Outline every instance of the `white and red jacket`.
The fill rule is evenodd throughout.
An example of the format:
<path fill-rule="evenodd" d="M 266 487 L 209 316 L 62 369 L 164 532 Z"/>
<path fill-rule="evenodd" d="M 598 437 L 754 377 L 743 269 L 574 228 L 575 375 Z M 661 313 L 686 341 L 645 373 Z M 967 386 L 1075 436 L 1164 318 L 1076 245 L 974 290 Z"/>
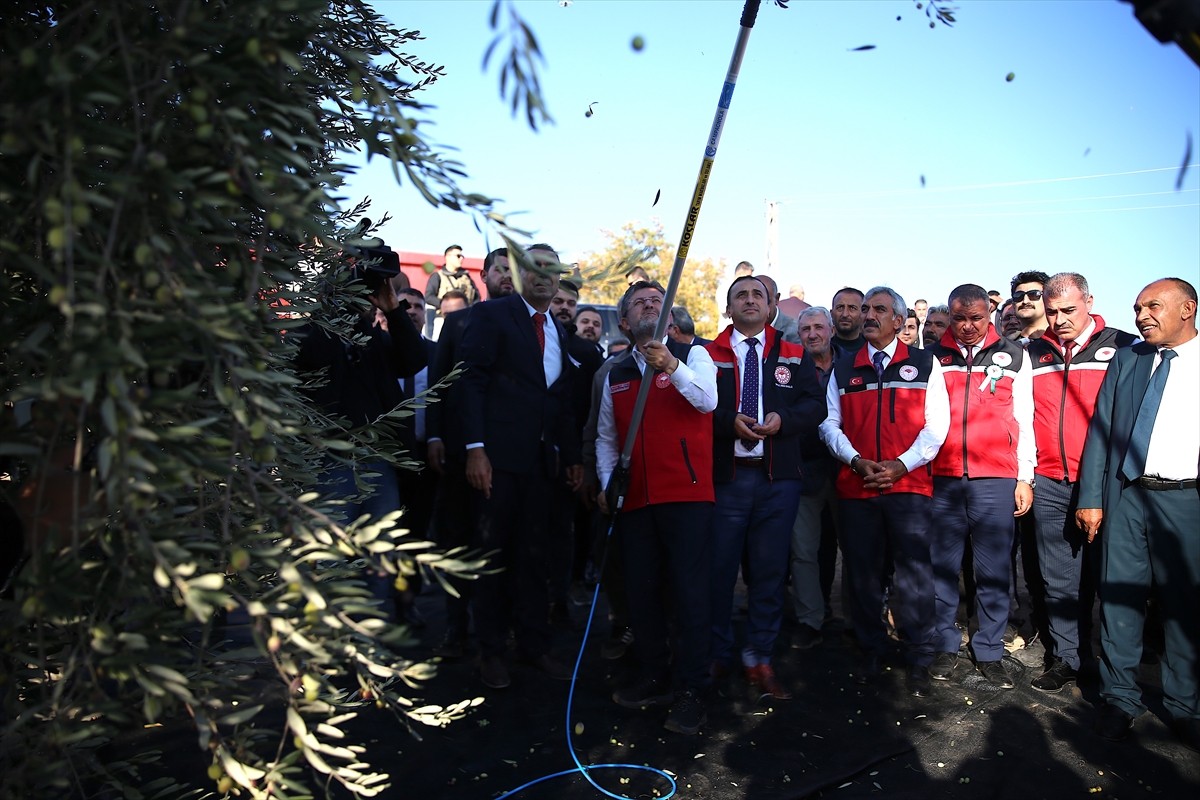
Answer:
<path fill-rule="evenodd" d="M 1036 453 L 1033 429 L 1032 373 L 1026 352 L 1019 343 L 999 336 L 991 323 L 969 364 L 960 344 L 948 330 L 940 342 L 927 349 L 941 364 L 950 401 L 950 425 L 946 439 L 932 464 L 933 475 L 946 477 L 1033 479 Z"/>
<path fill-rule="evenodd" d="M 928 464 L 935 456 L 944 438 L 947 417 L 945 387 L 940 367 L 927 351 L 910 348 L 894 339 L 894 350 L 881 378 L 876 374 L 868 346 L 836 360 L 827 391 L 827 419 L 820 425 L 820 435 L 832 454 L 843 463 L 835 482 L 838 497 L 848 499 L 866 499 L 886 493 L 910 493 L 932 496 L 932 479 Z M 849 464 L 855 454 L 872 461 L 900 460 L 909 471 L 886 492 L 866 489 L 860 476 L 851 471 Z"/>
<path fill-rule="evenodd" d="M 653 386 L 650 390 L 631 454 L 628 485 L 622 510 L 628 512 L 650 505 L 681 502 L 714 502 L 713 465 L 713 427 L 711 410 L 716 404 L 716 371 L 702 344 L 682 345 L 668 339 L 666 345 L 681 363 L 671 377 L 664 372 L 652 373 Z M 602 395 L 597 444 L 597 469 L 602 485 L 607 485 L 629 429 L 642 377 L 640 353 L 635 359 L 632 349 L 619 357 L 607 376 L 607 393 Z M 700 409 L 676 384 L 692 380 L 695 349 L 701 352 L 703 365 L 694 378 L 704 384 L 703 396 L 711 402 L 697 400 L 705 410 Z"/>
<path fill-rule="evenodd" d="M 1028 344 L 1026 349 L 1033 368 L 1034 430 L 1037 446 L 1036 474 L 1055 480 L 1075 481 L 1089 424 L 1093 414 L 1099 389 L 1111 361 L 1118 349 L 1132 345 L 1139 339 L 1130 333 L 1106 326 L 1101 315 L 1092 315 L 1094 326 L 1091 331 L 1075 341 L 1070 363 L 1066 363 L 1063 342 L 1050 330 Z"/>

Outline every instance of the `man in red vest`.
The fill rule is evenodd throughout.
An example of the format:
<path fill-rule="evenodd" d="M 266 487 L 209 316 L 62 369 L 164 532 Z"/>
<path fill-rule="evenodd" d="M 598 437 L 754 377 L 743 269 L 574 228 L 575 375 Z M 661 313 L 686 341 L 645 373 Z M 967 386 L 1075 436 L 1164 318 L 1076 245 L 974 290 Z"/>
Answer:
<path fill-rule="evenodd" d="M 704 346 L 654 340 L 655 325 L 662 312 L 663 290 L 656 284 L 638 280 L 630 286 L 620 302 L 621 328 L 636 345 L 618 357 L 607 377 L 607 391 L 601 395 L 596 442 L 597 473 L 600 485 L 611 491 L 622 478 L 614 479 L 642 379 L 653 381 L 636 437 L 615 536 L 620 537 L 638 677 L 632 684 L 617 690 L 612 699 L 621 706 L 637 709 L 655 705 L 672 705 L 664 727 L 678 733 L 695 734 L 707 719 L 703 696 L 709 683 L 711 521 L 714 503 L 712 410 L 717 406 L 716 369 Z M 677 639 L 671 648 L 664 599 L 669 595 L 676 618 Z M 596 500 L 605 514 L 616 494 L 601 492 Z M 668 669 L 673 662 L 677 687 L 673 687 Z"/>
<path fill-rule="evenodd" d="M 851 584 L 851 616 L 857 640 L 867 657 L 856 679 L 865 684 L 879 676 L 889 640 L 882 618 L 885 554 L 890 547 L 893 558 L 896 625 L 906 645 L 908 691 L 914 696 L 925 697 L 930 688 L 928 667 L 933 657 L 933 621 L 934 603 L 930 549 L 932 480 L 928 467 L 944 441 L 949 423 L 949 406 L 941 367 L 927 351 L 907 347 L 896 338 L 908 314 L 904 299 L 891 288 L 877 287 L 867 292 L 862 304 L 864 347 L 837 360 L 827 390 L 827 417 L 820 427 L 821 439 L 842 465 L 837 479 L 843 558 Z"/>
<path fill-rule="evenodd" d="M 1080 459 L 1102 381 L 1118 350 L 1132 345 L 1138 337 L 1107 325 L 1102 317 L 1092 313 L 1093 299 L 1086 279 L 1078 273 L 1058 273 L 1044 283 L 1044 307 L 1048 326 L 1041 337 L 1031 340 L 1026 348 L 1033 368 L 1034 432 L 1037 445 L 1036 489 L 1033 510 L 1041 578 L 1044 582 L 1048 629 L 1045 670 L 1030 683 L 1034 689 L 1055 694 L 1076 680 L 1085 660 L 1090 658 L 1091 621 L 1099 556 L 1075 522 L 1074 513 L 1078 492 Z"/>
<path fill-rule="evenodd" d="M 1013 517 L 1026 515 L 1032 507 L 1035 458 L 1033 423 L 1032 370 L 1022 345 L 1000 335 L 990 321 L 990 303 L 987 291 L 972 283 L 956 287 L 949 296 L 950 326 L 940 343 L 927 349 L 939 362 L 944 372 L 951 413 L 948 435 L 933 463 L 933 514 L 938 523 L 932 541 L 935 599 L 935 656 L 929 672 L 935 680 L 948 680 L 957 665 L 962 635 L 955 624 L 960 598 L 958 578 L 968 540 L 971 545 L 978 627 L 970 643 L 979 672 L 996 688 L 1014 688 L 1002 662 L 1005 651 L 1003 639 L 1010 612 L 1011 557 L 1014 537 Z"/>

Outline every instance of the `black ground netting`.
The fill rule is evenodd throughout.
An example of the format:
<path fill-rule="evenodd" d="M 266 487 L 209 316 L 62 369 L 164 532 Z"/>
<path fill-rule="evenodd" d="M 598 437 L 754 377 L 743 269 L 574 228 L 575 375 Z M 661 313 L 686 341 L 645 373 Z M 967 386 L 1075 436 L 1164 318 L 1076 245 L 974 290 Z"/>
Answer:
<path fill-rule="evenodd" d="M 1037 693 L 1028 683 L 1040 670 L 1044 653 L 1040 643 L 1017 649 L 1004 662 L 1017 687 L 1007 691 L 992 688 L 964 657 L 949 682 L 934 681 L 930 696 L 920 700 L 906 695 L 903 667 L 894 666 L 868 687 L 854 682 L 858 651 L 844 632 L 826 630 L 823 643 L 805 651 L 789 648 L 791 628 L 785 625 L 774 663 L 779 678 L 796 696 L 789 702 L 759 702 L 737 676 L 709 699 L 708 721 L 698 736 L 687 737 L 665 731 L 663 707 L 630 712 L 611 701 L 612 690 L 628 677 L 629 660 L 605 661 L 598 654 L 608 628 L 601 608 L 576 681 L 570 724 L 575 752 L 582 764 L 647 764 L 676 776 L 678 798 L 793 800 L 801 798 L 991 798 L 1014 800 L 1082 798 L 1191 798 L 1200 796 L 1200 756 L 1179 744 L 1165 724 L 1156 664 L 1143 665 L 1142 679 L 1151 713 L 1141 716 L 1126 742 L 1108 743 L 1091 731 L 1098 694 L 1094 669 L 1058 694 Z M 513 665 L 511 688 L 495 692 L 482 686 L 471 656 L 439 665 L 437 676 L 417 694 L 420 703 L 445 705 L 476 696 L 484 700 L 463 719 L 445 728 L 421 728 L 422 741 L 415 741 L 389 712 L 369 709 L 347 727 L 368 746 L 367 760 L 392 774 L 391 786 L 378 795 L 385 800 L 488 800 L 573 766 L 565 735 L 569 683 L 551 680 L 533 668 Z M 117 749 L 162 749 L 176 774 L 201 775 L 208 762 L 184 724 L 171 724 L 122 743 Z M 661 799 L 671 790 L 665 778 L 631 768 L 593 770 L 594 780 L 615 796 Z M 514 797 L 526 800 L 604 798 L 578 773 L 530 785 Z M 409 655 L 427 659 L 442 632 L 442 595 L 429 588 L 416 605 L 426 620 Z M 557 654 L 573 665 L 588 608 L 573 606 L 574 629 L 559 629 Z M 237 641 L 240 627 L 234 623 L 227 633 Z"/>
<path fill-rule="evenodd" d="M 792 701 L 757 703 L 738 678 L 710 699 L 708 721 L 700 735 L 688 738 L 663 730 L 664 708 L 630 711 L 612 703 L 611 693 L 628 671 L 627 663 L 602 661 L 598 652 L 607 625 L 601 621 L 591 635 L 576 684 L 571 720 L 575 752 L 583 764 L 644 763 L 676 775 L 679 798 L 747 798 L 773 800 L 812 797 L 960 798 L 1195 797 L 1200 789 L 1200 756 L 1182 747 L 1154 713 L 1141 717 L 1127 742 L 1107 743 L 1092 732 L 1096 687 L 1095 674 L 1055 695 L 1033 691 L 1028 682 L 1039 672 L 1044 651 L 1036 643 L 1004 659 L 1017 688 L 1007 691 L 991 688 L 964 657 L 949 682 L 936 682 L 928 699 L 907 696 L 902 667 L 892 667 L 874 684 L 860 687 L 853 679 L 858 651 L 841 632 L 827 632 L 823 643 L 809 650 L 790 650 L 785 633 L 775 660 L 777 675 L 796 694 Z M 380 717 L 362 720 L 379 746 L 396 754 L 389 798 L 492 798 L 547 775 L 572 768 L 564 731 L 569 683 L 551 681 L 535 669 L 514 666 L 512 687 L 497 692 L 481 686 L 470 657 L 443 665 L 424 699 L 441 703 L 480 695 L 486 699 L 470 717 L 445 729 L 429 729 L 418 744 Z M 603 769 L 591 774 L 608 792 L 633 798 L 663 797 L 670 789 L 665 779 L 632 769 Z M 576 773 L 528 787 L 516 795 L 523 799 L 604 797 Z M 440 597 L 425 596 L 420 604 L 430 618 L 421 647 L 430 647 L 437 640 Z M 1157 689 L 1158 667 L 1149 664 L 1142 670 L 1149 704 L 1162 716 Z M 582 633 L 562 630 L 559 654 L 573 662 Z M 583 623 L 588 608 L 575 608 L 576 623 Z"/>

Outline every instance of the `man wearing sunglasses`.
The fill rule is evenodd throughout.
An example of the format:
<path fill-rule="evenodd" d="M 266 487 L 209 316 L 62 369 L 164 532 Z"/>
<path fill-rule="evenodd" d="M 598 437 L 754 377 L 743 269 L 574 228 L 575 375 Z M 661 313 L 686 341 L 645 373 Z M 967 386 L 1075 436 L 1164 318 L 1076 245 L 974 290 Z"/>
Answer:
<path fill-rule="evenodd" d="M 1018 338 L 1022 345 L 1027 345 L 1031 339 L 1039 338 L 1048 326 L 1046 318 L 1043 296 L 1044 283 L 1050 278 L 1044 271 L 1025 271 L 1016 275 L 1011 281 L 1011 297 L 1016 311 L 1016 315 L 1022 327 Z"/>

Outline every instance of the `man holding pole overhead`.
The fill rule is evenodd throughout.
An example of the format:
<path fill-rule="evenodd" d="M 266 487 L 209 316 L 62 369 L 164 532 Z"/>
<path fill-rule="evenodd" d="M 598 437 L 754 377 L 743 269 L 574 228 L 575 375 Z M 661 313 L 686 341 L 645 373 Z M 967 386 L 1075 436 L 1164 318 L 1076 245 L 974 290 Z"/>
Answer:
<path fill-rule="evenodd" d="M 597 499 L 603 513 L 623 494 L 616 530 L 623 552 L 626 585 L 638 675 L 633 683 L 614 692 L 613 701 L 629 709 L 671 704 L 665 728 L 678 733 L 695 734 L 707 719 L 703 696 L 708 684 L 710 617 L 709 578 L 713 502 L 713 430 L 711 413 L 717 404 L 716 369 L 703 346 L 657 341 L 654 335 L 665 295 L 659 285 L 639 280 L 628 288 L 620 303 L 620 327 L 636 345 L 615 361 L 600 401 L 596 448 L 597 471 L 602 490 Z M 632 450 L 627 487 L 621 492 L 625 477 L 617 467 L 642 380 L 653 380 Z M 677 616 L 675 647 L 668 646 L 667 597 Z M 673 662 L 676 688 L 667 670 Z"/>

